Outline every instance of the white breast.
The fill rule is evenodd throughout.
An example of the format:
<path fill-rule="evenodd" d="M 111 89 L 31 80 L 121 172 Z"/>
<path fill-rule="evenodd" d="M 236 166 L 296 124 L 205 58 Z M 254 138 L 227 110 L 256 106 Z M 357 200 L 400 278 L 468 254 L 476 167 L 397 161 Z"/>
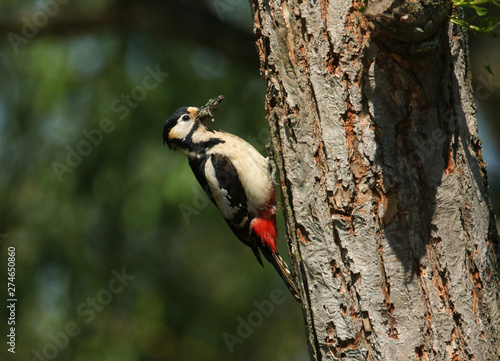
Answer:
<path fill-rule="evenodd" d="M 221 137 L 226 143 L 215 146 L 208 151 L 208 154 L 217 153 L 225 156 L 230 159 L 237 171 L 240 180 L 246 192 L 249 213 L 254 216 L 264 207 L 270 198 L 273 187 L 271 179 L 268 172 L 268 162 L 254 147 L 239 137 L 223 132 L 218 132 L 217 137 Z"/>

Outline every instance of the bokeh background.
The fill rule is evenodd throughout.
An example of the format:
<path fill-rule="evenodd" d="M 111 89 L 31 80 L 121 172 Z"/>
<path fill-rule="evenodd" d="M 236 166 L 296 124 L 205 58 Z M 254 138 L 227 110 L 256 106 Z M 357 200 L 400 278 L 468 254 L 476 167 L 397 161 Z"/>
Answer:
<path fill-rule="evenodd" d="M 264 91 L 254 41 L 249 3 L 245 0 L 172 1 L 148 0 L 0 0 L 0 306 L 0 356 L 1 360 L 177 360 L 286 360 L 307 361 L 308 357 L 301 311 L 271 267 L 260 268 L 251 251 L 235 238 L 215 208 L 202 193 L 183 155 L 168 150 L 162 143 L 162 124 L 178 106 L 199 105 L 220 94 L 226 95 L 213 126 L 242 136 L 264 153 L 268 133 L 263 103 Z M 483 65 L 488 64 L 500 73 L 500 40 L 471 36 L 472 83 L 478 106 L 479 126 L 490 182 L 492 201 L 497 213 L 500 209 L 500 167 L 498 146 L 500 99 L 500 76 L 488 74 Z M 16 248 L 16 354 L 7 353 L 7 247 Z M 281 253 L 285 255 L 283 221 L 280 217 Z"/>

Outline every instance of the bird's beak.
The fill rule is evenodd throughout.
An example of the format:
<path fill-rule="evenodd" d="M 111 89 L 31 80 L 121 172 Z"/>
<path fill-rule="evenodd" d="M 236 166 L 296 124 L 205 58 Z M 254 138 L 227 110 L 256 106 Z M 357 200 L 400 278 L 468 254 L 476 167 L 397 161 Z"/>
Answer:
<path fill-rule="evenodd" d="M 188 107 L 187 110 L 193 118 L 196 118 L 198 116 L 199 112 L 199 108 L 195 107 Z"/>
<path fill-rule="evenodd" d="M 196 108 L 197 112 L 196 113 L 196 120 L 203 124 L 203 125 L 207 126 L 211 120 L 213 123 L 214 119 L 213 115 L 209 110 L 208 112 L 202 108 L 203 109 L 200 109 Z"/>
<path fill-rule="evenodd" d="M 206 105 L 201 107 L 202 108 L 196 108 L 197 111 L 196 120 L 200 121 L 203 125 L 207 126 L 208 120 L 212 120 L 212 122 L 214 121 L 214 117 L 213 113 L 218 109 L 220 102 L 225 98 L 222 96 L 218 96 L 217 98 L 213 99 L 210 100 Z"/>

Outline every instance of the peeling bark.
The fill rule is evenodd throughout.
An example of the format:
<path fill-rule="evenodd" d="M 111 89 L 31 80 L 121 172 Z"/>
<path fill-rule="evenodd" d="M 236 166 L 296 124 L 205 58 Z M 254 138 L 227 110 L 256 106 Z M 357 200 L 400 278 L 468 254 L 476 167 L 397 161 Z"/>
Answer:
<path fill-rule="evenodd" d="M 368 4 L 364 15 L 358 11 L 362 1 L 276 1 L 252 0 L 262 75 L 266 86 L 266 103 L 276 164 L 279 171 L 290 253 L 301 291 L 311 360 L 498 360 L 500 353 L 500 311 L 498 255 L 499 241 L 489 200 L 486 170 L 477 130 L 476 111 L 470 88 L 466 33 L 447 21 L 449 2 L 437 1 L 408 2 L 382 1 Z"/>

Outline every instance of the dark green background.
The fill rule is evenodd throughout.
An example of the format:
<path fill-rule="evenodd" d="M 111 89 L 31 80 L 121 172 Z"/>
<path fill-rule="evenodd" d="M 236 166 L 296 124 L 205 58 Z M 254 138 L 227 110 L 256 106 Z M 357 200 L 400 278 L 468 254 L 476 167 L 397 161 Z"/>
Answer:
<path fill-rule="evenodd" d="M 205 360 L 308 360 L 301 310 L 270 265 L 260 268 L 251 251 L 235 238 L 214 206 L 208 203 L 182 154 L 170 151 L 162 143 L 162 124 L 178 106 L 199 105 L 220 94 L 226 95 L 213 126 L 241 136 L 263 152 L 268 135 L 264 107 L 264 89 L 255 48 L 249 4 L 244 0 L 208 1 L 58 1 L 57 11 L 29 37 L 22 36 L 26 21 L 43 23 L 43 5 L 52 1 L 0 1 L 0 72 L 0 234 L 0 304 L 7 304 L 7 247 L 16 248 L 16 354 L 6 353 L 8 310 L 0 314 L 1 359 L 31 361 L 37 352 L 46 360 Z M 499 68 L 498 42 L 473 44 L 473 87 L 482 91 L 478 106 L 494 204 L 498 208 L 497 107 L 500 88 L 498 76 L 490 78 L 482 66 L 489 60 L 494 70 Z M 146 76 L 156 67 L 167 74 L 160 82 Z M 280 216 L 280 251 L 285 256 L 283 221 Z M 229 347 L 223 338 L 241 337 L 241 342 Z M 256 327 L 242 326 L 249 321 Z M 92 145 L 85 133 L 92 135 Z"/>

